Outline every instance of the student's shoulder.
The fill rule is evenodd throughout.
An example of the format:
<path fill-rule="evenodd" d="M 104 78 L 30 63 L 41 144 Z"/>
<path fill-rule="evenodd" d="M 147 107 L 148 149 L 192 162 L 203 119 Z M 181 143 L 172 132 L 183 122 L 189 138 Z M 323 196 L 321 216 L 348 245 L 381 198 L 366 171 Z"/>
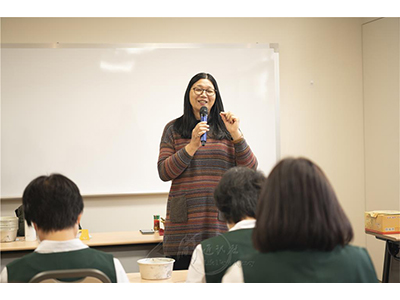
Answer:
<path fill-rule="evenodd" d="M 204 240 L 199 244 L 201 244 L 203 248 L 207 246 L 208 245 L 212 244 L 219 243 L 222 241 L 226 240 L 226 234 L 229 232 L 224 232 L 226 233 L 222 233 Z"/>
<path fill-rule="evenodd" d="M 89 247 L 85 249 L 82 250 L 86 250 L 86 251 L 91 253 L 94 254 L 101 256 L 110 257 L 114 257 L 113 254 L 102 251 Z"/>
<path fill-rule="evenodd" d="M 224 235 L 229 236 L 234 236 L 245 235 L 252 234 L 253 230 L 253 228 L 244 228 L 235 230 L 231 231 L 228 231 L 224 233 Z"/>
<path fill-rule="evenodd" d="M 375 269 L 372 261 L 366 248 L 352 245 L 348 245 L 343 248 L 347 251 L 346 255 L 348 265 L 352 265 L 354 270 L 358 270 L 358 274 L 361 276 L 360 282 L 369 282 L 373 283 L 378 282 Z"/>
<path fill-rule="evenodd" d="M 7 263 L 7 268 L 12 268 L 10 267 L 18 266 L 18 265 L 26 263 L 28 261 L 32 260 L 37 255 L 36 252 L 32 252 L 32 253 L 27 254 L 22 257 L 18 258 L 14 260 L 8 264 Z"/>
<path fill-rule="evenodd" d="M 358 246 L 352 245 L 347 245 L 342 248 L 342 250 L 349 261 L 353 262 L 354 263 L 359 262 L 361 261 L 372 265 L 372 262 L 368 252 L 366 248 Z"/>
<path fill-rule="evenodd" d="M 366 248 L 354 245 L 347 245 L 343 247 L 343 250 L 349 253 L 364 255 L 366 254 L 368 255 Z"/>
<path fill-rule="evenodd" d="M 218 235 L 202 241 L 201 243 L 203 246 L 212 243 L 230 243 L 230 241 L 244 238 L 248 236 L 252 237 L 251 236 L 253 229 L 240 229 L 232 231 L 228 231 Z"/>

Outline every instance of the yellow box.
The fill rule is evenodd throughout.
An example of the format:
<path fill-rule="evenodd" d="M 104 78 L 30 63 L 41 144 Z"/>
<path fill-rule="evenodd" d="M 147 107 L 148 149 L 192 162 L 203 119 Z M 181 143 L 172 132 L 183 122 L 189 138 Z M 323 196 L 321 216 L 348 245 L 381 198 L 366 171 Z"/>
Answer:
<path fill-rule="evenodd" d="M 365 212 L 365 231 L 373 232 L 383 234 L 391 234 L 400 233 L 400 211 L 388 210 L 383 210 L 379 211 L 373 211 Z"/>

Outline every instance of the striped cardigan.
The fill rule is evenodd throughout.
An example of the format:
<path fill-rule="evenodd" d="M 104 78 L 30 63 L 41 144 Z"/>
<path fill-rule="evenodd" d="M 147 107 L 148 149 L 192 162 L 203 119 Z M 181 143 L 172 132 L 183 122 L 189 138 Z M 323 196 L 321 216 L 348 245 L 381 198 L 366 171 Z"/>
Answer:
<path fill-rule="evenodd" d="M 160 150 L 158 162 L 158 170 L 160 178 L 164 181 L 173 180 L 168 197 L 163 247 L 165 255 L 191 255 L 197 245 L 202 241 L 227 231 L 227 223 L 220 217 L 213 198 L 214 189 L 225 172 L 230 168 L 236 166 L 245 166 L 253 169 L 257 168 L 258 162 L 244 138 L 234 142 L 226 139 L 220 140 L 213 139 L 211 134 L 208 134 L 206 145 L 199 148 L 192 158 L 184 148 L 191 140 L 182 138 L 173 128 L 174 120 L 167 124 L 164 130 L 160 144 Z"/>

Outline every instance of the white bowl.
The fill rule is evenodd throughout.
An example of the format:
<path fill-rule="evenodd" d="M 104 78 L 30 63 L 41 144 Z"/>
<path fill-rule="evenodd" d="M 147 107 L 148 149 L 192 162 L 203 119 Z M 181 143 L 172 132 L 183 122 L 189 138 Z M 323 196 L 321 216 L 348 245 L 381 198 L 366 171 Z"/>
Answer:
<path fill-rule="evenodd" d="M 172 276 L 173 266 L 175 259 L 170 258 L 159 257 L 161 258 L 146 258 L 138 260 L 137 262 L 139 265 L 140 272 L 142 279 L 167 279 Z"/>

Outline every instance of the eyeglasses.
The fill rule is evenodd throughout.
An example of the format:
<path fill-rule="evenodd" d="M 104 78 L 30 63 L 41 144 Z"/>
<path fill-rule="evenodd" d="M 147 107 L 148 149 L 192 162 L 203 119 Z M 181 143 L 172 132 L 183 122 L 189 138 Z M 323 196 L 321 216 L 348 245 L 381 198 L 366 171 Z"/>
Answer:
<path fill-rule="evenodd" d="M 207 96 L 211 96 L 215 95 L 216 91 L 216 90 L 210 88 L 206 89 L 203 89 L 199 87 L 194 87 L 193 89 L 195 94 L 200 95 L 205 91 L 207 95 Z"/>

